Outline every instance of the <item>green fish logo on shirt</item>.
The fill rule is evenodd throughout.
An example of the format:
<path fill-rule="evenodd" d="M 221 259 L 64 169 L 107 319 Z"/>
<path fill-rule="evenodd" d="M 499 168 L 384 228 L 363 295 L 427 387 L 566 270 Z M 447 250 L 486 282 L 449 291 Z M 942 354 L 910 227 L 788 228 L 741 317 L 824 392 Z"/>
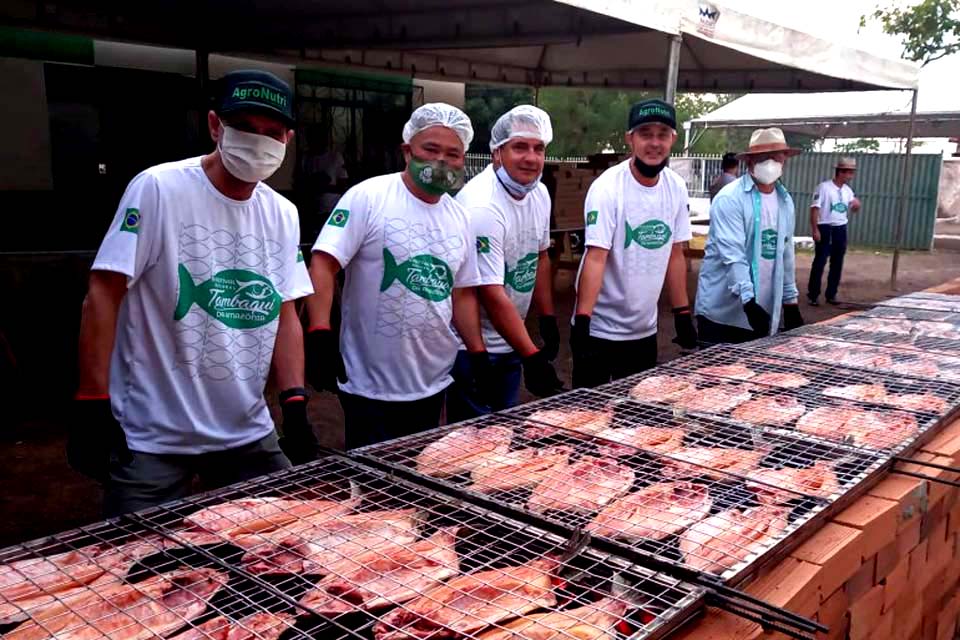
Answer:
<path fill-rule="evenodd" d="M 777 252 L 778 231 L 774 229 L 767 229 L 762 231 L 761 236 L 761 258 L 769 260 L 775 259 Z"/>
<path fill-rule="evenodd" d="M 412 257 L 399 265 L 389 249 L 383 248 L 384 264 L 384 273 L 380 288 L 381 293 L 392 285 L 394 281 L 398 281 L 413 293 L 425 299 L 435 302 L 443 301 L 450 296 L 453 288 L 454 278 L 453 273 L 449 266 L 441 259 L 429 254 L 422 254 Z"/>
<path fill-rule="evenodd" d="M 836 202 L 831 205 L 831 211 L 839 213 L 845 213 L 849 210 L 846 204 L 842 202 Z"/>
<path fill-rule="evenodd" d="M 538 259 L 538 253 L 531 252 L 522 258 L 518 260 L 515 266 L 512 270 L 505 264 L 505 284 L 509 286 L 518 292 L 525 293 L 532 291 L 535 285 Z"/>
<path fill-rule="evenodd" d="M 654 219 L 643 223 L 632 229 L 628 221 L 625 221 L 625 226 L 626 234 L 624 248 L 629 248 L 632 243 L 636 243 L 643 248 L 648 249 L 657 249 L 663 247 L 670 239 L 672 235 L 670 227 L 665 223 L 659 220 Z"/>
<path fill-rule="evenodd" d="M 202 283 L 195 284 L 188 270 L 182 264 L 178 266 L 179 282 L 179 296 L 174 316 L 175 321 L 181 321 L 195 304 L 211 316 L 228 327 L 235 329 L 250 329 L 260 327 L 273 321 L 279 315 L 282 298 L 270 280 L 263 276 L 245 269 L 230 269 L 221 271 Z"/>

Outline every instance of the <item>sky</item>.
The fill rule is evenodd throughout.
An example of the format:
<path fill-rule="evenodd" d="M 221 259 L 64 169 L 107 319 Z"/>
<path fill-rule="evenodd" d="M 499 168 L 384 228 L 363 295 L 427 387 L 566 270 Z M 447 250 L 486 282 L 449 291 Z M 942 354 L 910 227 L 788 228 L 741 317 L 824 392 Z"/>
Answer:
<path fill-rule="evenodd" d="M 799 2 L 784 0 L 722 0 L 721 4 L 779 23 L 792 26 L 817 36 L 850 40 L 853 46 L 870 52 L 895 58 L 900 57 L 902 47 L 897 37 L 884 34 L 878 22 L 868 21 L 867 26 L 861 29 L 859 25 L 861 16 L 872 12 L 880 1 L 886 6 L 890 4 L 889 0 L 806 0 Z M 935 111 L 960 110 L 960 93 L 957 89 L 957 79 L 960 75 L 960 53 L 928 64 L 921 72 L 918 98 L 919 110 Z M 956 147 L 945 142 L 928 141 L 923 151 L 928 152 L 948 148 L 952 152 Z M 910 6 L 910 2 L 900 1 L 895 4 Z M 909 97 L 906 93 L 905 105 L 909 104 Z"/>

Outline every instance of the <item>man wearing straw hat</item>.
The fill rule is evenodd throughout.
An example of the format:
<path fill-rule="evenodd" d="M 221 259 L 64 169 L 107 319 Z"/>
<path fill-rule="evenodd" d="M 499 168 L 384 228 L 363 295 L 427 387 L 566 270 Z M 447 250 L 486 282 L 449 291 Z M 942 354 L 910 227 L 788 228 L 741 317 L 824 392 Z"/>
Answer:
<path fill-rule="evenodd" d="M 815 256 L 811 269 L 807 295 L 809 304 L 818 307 L 823 271 L 829 257 L 830 264 L 825 295 L 828 304 L 837 304 L 837 295 L 847 243 L 847 232 L 848 212 L 858 212 L 861 206 L 849 184 L 856 172 L 856 160 L 851 158 L 843 158 L 836 164 L 834 178 L 821 183 L 814 193 L 810 211 L 810 219 L 812 234 L 815 244 Z"/>
<path fill-rule="evenodd" d="M 779 181 L 788 158 L 801 153 L 787 145 L 783 132 L 779 128 L 757 129 L 752 134 L 748 150 L 736 156 L 747 163 L 748 172 L 721 190 L 711 204 L 709 234 L 699 278 L 695 310 L 700 338 L 703 343 L 738 343 L 778 333 L 782 313 L 786 331 L 803 325 L 798 305 L 793 238 L 795 207 L 791 196 Z"/>

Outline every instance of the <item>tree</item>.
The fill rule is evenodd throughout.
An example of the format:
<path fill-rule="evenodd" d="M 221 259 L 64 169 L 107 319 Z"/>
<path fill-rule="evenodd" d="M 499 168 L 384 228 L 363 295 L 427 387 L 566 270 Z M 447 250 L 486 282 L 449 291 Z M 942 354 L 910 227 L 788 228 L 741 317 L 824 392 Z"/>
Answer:
<path fill-rule="evenodd" d="M 526 88 L 507 88 L 468 84 L 465 88 L 465 111 L 470 118 L 474 129 L 474 139 L 469 150 L 475 153 L 485 153 L 489 152 L 490 129 L 500 115 L 520 104 L 532 104 L 534 100 L 534 93 L 532 89 Z"/>
<path fill-rule="evenodd" d="M 872 14 L 861 18 L 861 26 L 865 26 L 868 19 L 879 20 L 885 33 L 900 36 L 903 46 L 902 57 L 925 65 L 960 50 L 960 0 L 923 0 L 909 8 L 902 8 L 896 5 L 878 6 Z"/>
<path fill-rule="evenodd" d="M 834 150 L 838 153 L 878 152 L 880 148 L 880 141 L 874 138 L 863 138 L 836 145 Z"/>

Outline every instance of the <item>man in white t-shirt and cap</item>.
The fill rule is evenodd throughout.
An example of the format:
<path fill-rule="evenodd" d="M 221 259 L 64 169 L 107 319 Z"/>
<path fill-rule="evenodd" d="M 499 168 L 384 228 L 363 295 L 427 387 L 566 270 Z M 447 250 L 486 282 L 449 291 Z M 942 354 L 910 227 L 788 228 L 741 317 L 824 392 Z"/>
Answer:
<path fill-rule="evenodd" d="M 674 312 L 677 344 L 690 350 L 698 346 L 687 293 L 687 268 L 682 245 L 691 238 L 687 190 L 683 178 L 666 166 L 676 135 L 675 107 L 655 98 L 634 104 L 630 111 L 625 139 L 632 152 L 629 159 L 605 171 L 592 183 L 585 201 L 585 252 L 577 278 L 577 296 L 571 336 L 573 356 L 573 382 L 575 387 L 594 386 L 656 366 L 657 357 L 658 301 L 664 286 Z"/>
<path fill-rule="evenodd" d="M 795 220 L 794 201 L 780 181 L 787 158 L 800 154 L 798 149 L 790 148 L 782 131 L 778 127 L 753 131 L 748 150 L 737 156 L 747 164 L 748 172 L 722 189 L 711 204 L 709 232 L 699 276 L 697 296 L 695 305 L 700 339 L 707 344 L 744 342 L 778 333 L 782 311 L 785 331 L 802 326 L 803 321 L 798 307 L 793 236 Z"/>
<path fill-rule="evenodd" d="M 209 489 L 289 467 L 281 446 L 299 461 L 315 458 L 317 441 L 306 418 L 301 325 L 292 301 L 313 292 L 299 247 L 299 221 L 296 206 L 262 182 L 280 167 L 293 134 L 293 96 L 290 87 L 276 76 L 262 71 L 235 71 L 218 81 L 219 96 L 208 116 L 209 131 L 218 148 L 208 155 L 148 168 L 129 183 L 93 264 L 81 318 L 77 405 L 68 445 L 68 460 L 75 469 L 105 483 L 104 509 L 109 517 L 187 496 L 197 475 Z M 263 393 L 271 365 L 281 393 L 285 441 L 279 444 Z"/>
<path fill-rule="evenodd" d="M 310 272 L 316 292 L 307 302 L 310 324 L 307 337 L 307 377 L 316 388 L 338 392 L 345 417 L 346 449 L 350 449 L 437 427 L 461 338 L 471 360 L 472 383 L 481 389 L 487 388 L 489 361 L 481 335 L 476 286 L 480 283 L 475 239 L 466 210 L 451 197 L 463 186 L 465 154 L 474 133 L 469 119 L 460 109 L 443 103 L 429 103 L 415 110 L 403 130 L 403 152 L 407 163 L 406 170 L 369 179 L 349 189 L 337 205 L 314 244 Z M 345 270 L 339 336 L 331 316 L 336 274 Z"/>
<path fill-rule="evenodd" d="M 811 268 L 807 295 L 809 304 L 818 307 L 823 271 L 828 259 L 830 263 L 825 294 L 828 304 L 837 304 L 837 294 L 841 278 L 844 258 L 847 246 L 847 235 L 848 213 L 860 211 L 860 202 L 848 184 L 855 177 L 856 167 L 856 160 L 852 158 L 842 158 L 836 165 L 834 178 L 821 183 L 815 190 L 810 210 L 810 220 L 812 233 L 815 244 L 815 255 Z"/>
<path fill-rule="evenodd" d="M 447 421 L 456 422 L 518 404 L 522 371 L 527 390 L 537 396 L 550 396 L 563 388 L 551 363 L 559 351 L 559 333 L 554 312 L 550 263 L 547 253 L 550 243 L 550 199 L 546 188 L 540 181 L 545 162 L 545 151 L 553 136 L 549 114 L 534 106 L 520 105 L 503 114 L 492 127 L 490 145 L 493 161 L 459 192 L 456 199 L 467 209 L 477 241 L 477 257 L 480 276 L 479 299 L 484 343 L 490 353 L 491 383 L 486 398 L 477 398 L 470 371 L 470 354 L 463 349 L 458 353 L 453 372 L 454 383 L 447 395 Z M 527 331 L 524 321 L 532 301 L 539 315 L 540 332 L 545 347 L 538 348 Z"/>

